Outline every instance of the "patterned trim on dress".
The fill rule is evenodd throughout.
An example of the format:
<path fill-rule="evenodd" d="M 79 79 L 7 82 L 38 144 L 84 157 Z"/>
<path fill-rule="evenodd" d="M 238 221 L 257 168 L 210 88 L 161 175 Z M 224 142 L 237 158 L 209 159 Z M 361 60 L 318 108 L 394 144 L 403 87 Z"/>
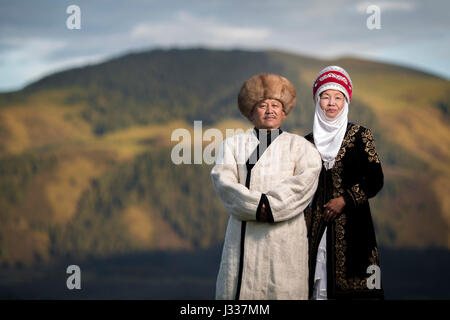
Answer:
<path fill-rule="evenodd" d="M 355 135 L 360 129 L 360 125 L 352 125 L 352 126 L 347 133 L 343 140 L 342 145 L 335 159 L 336 162 L 340 161 L 344 156 L 346 152 L 346 149 L 354 146 L 355 139 Z"/>
<path fill-rule="evenodd" d="M 349 193 L 351 196 L 353 200 L 356 205 L 360 205 L 366 202 L 367 202 L 368 199 L 366 195 L 362 189 L 361 189 L 359 184 L 357 184 L 352 187 L 350 192 Z"/>
<path fill-rule="evenodd" d="M 372 254 L 370 259 L 369 259 L 371 264 L 374 265 L 379 265 L 379 260 L 378 249 L 376 247 L 372 250 Z"/>
<path fill-rule="evenodd" d="M 368 155 L 369 162 L 373 162 L 380 163 L 380 160 L 376 151 L 375 146 L 374 139 L 372 133 L 369 129 L 366 129 L 365 131 L 361 133 L 361 136 L 363 141 L 365 145 L 365 150 Z"/>
<path fill-rule="evenodd" d="M 319 240 L 315 238 L 317 237 L 316 232 L 318 229 L 320 221 L 323 219 L 323 211 L 319 204 L 317 202 L 315 210 L 315 214 L 316 215 L 312 216 L 311 236 L 312 239 L 317 240 Z"/>
<path fill-rule="evenodd" d="M 345 226 L 347 218 L 343 213 L 335 219 L 336 229 L 335 248 L 336 262 L 335 269 L 336 279 L 336 283 L 339 287 L 341 289 L 345 291 L 350 290 L 367 289 L 367 282 L 366 278 L 352 277 L 354 278 L 346 278 L 346 256 L 347 244 L 345 238 Z M 353 125 L 345 136 L 340 150 L 336 158 L 335 163 L 332 169 L 333 185 L 334 189 L 332 195 L 336 198 L 342 195 L 344 192 L 342 185 L 342 180 L 343 166 L 341 160 L 344 156 L 348 148 L 354 147 L 355 143 L 355 135 L 360 129 L 360 125 Z M 369 262 L 374 265 L 373 261 L 378 261 L 378 252 L 376 247 L 372 252 L 372 256 Z M 360 190 L 359 187 L 354 190 Z"/>

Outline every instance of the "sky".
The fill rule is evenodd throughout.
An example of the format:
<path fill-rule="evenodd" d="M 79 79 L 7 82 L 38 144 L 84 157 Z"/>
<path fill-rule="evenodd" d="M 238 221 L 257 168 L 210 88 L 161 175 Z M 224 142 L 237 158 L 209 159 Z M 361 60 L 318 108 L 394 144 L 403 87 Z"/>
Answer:
<path fill-rule="evenodd" d="M 278 50 L 326 59 L 349 56 L 403 65 L 435 74 L 450 80 L 450 0 L 420 1 L 370 1 L 336 0 L 332 1 L 270 0 L 185 0 L 181 1 L 161 0 L 0 0 L 0 92 L 18 90 L 46 75 L 69 68 L 96 63 L 131 52 L 163 48 L 181 48 L 202 47 L 219 49 Z M 80 9 L 80 29 L 69 29 L 66 24 L 72 13 L 65 12 L 70 5 L 77 5 Z M 379 20 L 374 20 L 375 14 L 371 6 L 375 6 L 379 11 Z M 379 29 L 368 28 L 375 22 L 379 22 Z"/>

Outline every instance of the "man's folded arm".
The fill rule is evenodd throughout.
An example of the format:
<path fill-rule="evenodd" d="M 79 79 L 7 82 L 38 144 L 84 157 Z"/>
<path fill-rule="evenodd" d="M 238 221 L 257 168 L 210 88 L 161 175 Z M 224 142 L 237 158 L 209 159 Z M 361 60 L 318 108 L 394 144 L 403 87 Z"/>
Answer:
<path fill-rule="evenodd" d="M 293 176 L 286 179 L 269 191 L 265 193 L 269 204 L 269 208 L 265 205 L 266 209 L 270 212 L 269 218 L 275 222 L 284 221 L 290 219 L 299 214 L 301 214 L 311 201 L 317 188 L 322 163 L 320 155 L 316 148 L 308 141 L 303 147 L 296 164 L 296 168 Z"/>
<path fill-rule="evenodd" d="M 239 182 L 238 178 L 237 163 L 230 148 L 225 140 L 222 144 L 217 161 L 211 172 L 211 176 L 213 183 L 215 189 L 222 201 L 227 211 L 239 220 L 246 221 L 255 221 L 257 209 L 261 198 L 261 192 L 255 191 L 251 191 Z"/>

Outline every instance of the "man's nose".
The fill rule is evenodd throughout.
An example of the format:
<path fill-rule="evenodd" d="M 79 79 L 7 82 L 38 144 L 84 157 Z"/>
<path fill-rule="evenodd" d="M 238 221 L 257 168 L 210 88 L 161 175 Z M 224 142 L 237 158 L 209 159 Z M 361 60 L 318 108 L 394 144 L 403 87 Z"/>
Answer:
<path fill-rule="evenodd" d="M 269 105 L 271 104 L 267 105 L 266 112 L 264 112 L 268 114 L 273 112 L 273 109 L 271 105 Z"/>

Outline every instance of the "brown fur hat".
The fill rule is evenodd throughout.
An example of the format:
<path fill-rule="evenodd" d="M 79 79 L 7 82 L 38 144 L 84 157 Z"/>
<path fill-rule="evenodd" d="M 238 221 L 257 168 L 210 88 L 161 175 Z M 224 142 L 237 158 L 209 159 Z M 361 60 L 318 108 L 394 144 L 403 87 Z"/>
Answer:
<path fill-rule="evenodd" d="M 238 95 L 238 106 L 242 114 L 249 120 L 253 109 L 256 103 L 266 99 L 275 99 L 281 102 L 286 115 L 287 116 L 296 103 L 296 91 L 292 83 L 284 77 L 274 74 L 261 73 L 253 76 L 243 84 Z"/>

